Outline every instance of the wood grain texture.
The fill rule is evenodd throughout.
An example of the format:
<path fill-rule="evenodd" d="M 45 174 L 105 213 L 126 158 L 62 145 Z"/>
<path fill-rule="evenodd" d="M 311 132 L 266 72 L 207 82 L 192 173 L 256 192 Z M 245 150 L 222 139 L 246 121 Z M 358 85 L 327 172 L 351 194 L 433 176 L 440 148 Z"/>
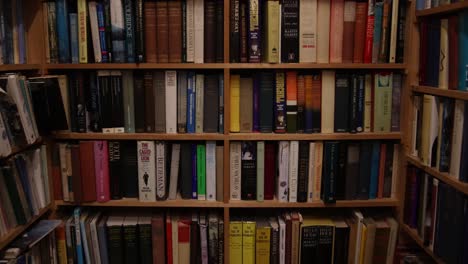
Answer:
<path fill-rule="evenodd" d="M 229 133 L 229 140 L 363 140 L 386 139 L 401 139 L 401 132 L 377 133 L 370 133 L 357 133 L 353 134 L 349 133 L 310 133 L 312 134 L 298 133 L 297 134 L 289 133 Z"/>
<path fill-rule="evenodd" d="M 41 64 L 3 64 L 5 65 L 0 65 L 0 72 L 21 71 L 37 71 L 41 69 Z"/>
<path fill-rule="evenodd" d="M 440 89 L 436 87 L 424 86 L 412 86 L 412 91 L 416 93 L 427 94 L 433 95 L 436 96 L 446 97 L 463 100 L 468 100 L 468 92 L 456 90 L 452 90 Z"/>
<path fill-rule="evenodd" d="M 395 207 L 399 205 L 398 199 L 392 198 L 387 198 L 383 199 L 363 200 L 339 200 L 334 204 L 326 204 L 321 201 L 301 203 L 297 202 L 289 203 L 291 202 L 279 202 L 275 200 L 266 200 L 262 202 L 252 201 L 230 201 L 228 205 L 231 208 L 332 208 L 363 207 Z"/>
<path fill-rule="evenodd" d="M 416 17 L 433 16 L 443 15 L 445 14 L 459 11 L 468 8 L 468 2 L 466 1 L 461 1 L 463 2 L 458 2 L 450 4 L 440 6 L 423 10 L 416 11 Z"/>
<path fill-rule="evenodd" d="M 107 202 L 91 202 L 81 203 L 80 206 L 97 207 L 170 207 L 205 208 L 224 208 L 224 202 L 212 201 L 185 200 L 180 199 L 176 200 L 171 200 L 151 202 L 146 202 L 140 201 L 135 198 L 125 198 L 120 200 L 111 200 Z M 56 206 L 75 206 L 78 204 L 71 202 L 65 202 L 61 200 L 55 201 Z"/>
<path fill-rule="evenodd" d="M 186 133 L 182 134 L 178 134 L 138 133 L 78 133 L 72 132 L 68 133 L 64 132 L 65 133 L 57 133 L 53 135 L 54 138 L 59 139 L 89 140 L 224 140 L 225 135 L 216 133 L 206 133 L 190 134 Z"/>

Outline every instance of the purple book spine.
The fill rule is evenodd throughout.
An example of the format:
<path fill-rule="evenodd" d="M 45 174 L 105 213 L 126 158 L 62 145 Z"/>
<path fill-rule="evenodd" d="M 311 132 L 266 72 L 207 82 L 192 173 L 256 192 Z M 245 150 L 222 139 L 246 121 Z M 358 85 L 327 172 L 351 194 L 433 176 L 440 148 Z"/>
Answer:
<path fill-rule="evenodd" d="M 392 102 L 391 123 L 391 131 L 394 132 L 399 132 L 400 130 L 400 100 L 401 96 L 402 76 L 399 74 L 393 74 L 393 78 L 392 97 Z"/>
<path fill-rule="evenodd" d="M 253 81 L 253 131 L 255 132 L 259 132 L 259 92 L 260 94 L 259 87 L 259 78 L 256 76 Z"/>
<path fill-rule="evenodd" d="M 192 199 L 198 199 L 197 194 L 197 158 L 196 154 L 197 150 L 197 145 L 195 144 L 191 144 L 192 162 Z"/>

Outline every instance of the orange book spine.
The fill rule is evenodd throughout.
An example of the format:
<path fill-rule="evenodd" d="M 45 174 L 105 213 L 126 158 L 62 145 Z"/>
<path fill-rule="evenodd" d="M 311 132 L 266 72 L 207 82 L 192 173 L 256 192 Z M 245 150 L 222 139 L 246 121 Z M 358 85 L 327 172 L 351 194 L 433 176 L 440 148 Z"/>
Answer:
<path fill-rule="evenodd" d="M 355 25 L 354 46 L 354 50 L 353 63 L 363 63 L 365 45 L 366 35 L 367 6 L 368 7 L 367 2 L 358 2 L 356 6 L 356 20 Z"/>

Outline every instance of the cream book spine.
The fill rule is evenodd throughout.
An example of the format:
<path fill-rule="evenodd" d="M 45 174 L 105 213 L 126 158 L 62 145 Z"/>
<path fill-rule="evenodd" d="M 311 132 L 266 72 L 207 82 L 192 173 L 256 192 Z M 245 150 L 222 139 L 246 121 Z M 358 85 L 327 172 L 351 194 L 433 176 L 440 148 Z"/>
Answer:
<path fill-rule="evenodd" d="M 240 200 L 241 198 L 241 142 L 231 142 L 230 145 L 230 200 Z"/>
<path fill-rule="evenodd" d="M 88 62 L 88 58 L 87 56 L 88 52 L 87 43 L 87 17 L 87 11 L 86 0 L 77 0 L 78 18 L 78 31 L 79 53 L 79 62 L 82 63 L 86 63 Z"/>
<path fill-rule="evenodd" d="M 178 177 L 179 175 L 180 153 L 180 144 L 172 144 L 170 172 L 169 189 L 168 199 L 171 200 L 175 200 L 177 196 Z"/>
<path fill-rule="evenodd" d="M 396 54 L 397 38 L 398 30 L 397 32 L 398 26 L 398 16 L 399 2 L 401 1 L 392 1 L 392 12 L 391 23 L 390 36 L 389 57 L 389 63 L 395 63 L 396 61 Z"/>
<path fill-rule="evenodd" d="M 298 160 L 299 146 L 299 142 L 297 141 L 291 141 L 290 143 L 289 160 L 289 202 L 297 202 L 298 174 Z"/>
<path fill-rule="evenodd" d="M 139 201 L 156 201 L 155 182 L 155 147 L 153 141 L 138 141 L 137 143 L 138 171 L 139 197 Z"/>
<path fill-rule="evenodd" d="M 216 141 L 207 141 L 206 144 L 206 196 L 206 200 L 211 201 L 215 201 L 216 199 Z"/>
<path fill-rule="evenodd" d="M 314 166 L 315 174 L 314 172 L 313 191 L 313 196 L 312 200 L 315 201 L 320 201 L 321 199 L 321 195 L 320 197 L 321 192 L 322 172 L 323 152 L 323 142 L 316 142 L 315 147 L 315 162 Z"/>
<path fill-rule="evenodd" d="M 330 25 L 330 0 L 317 0 L 317 59 L 317 63 L 329 63 L 329 49 L 330 43 L 329 39 Z"/>
<path fill-rule="evenodd" d="M 204 61 L 204 1 L 202 0 L 194 0 L 194 56 L 194 62 L 197 63 L 203 63 Z"/>
<path fill-rule="evenodd" d="M 325 70 L 322 73 L 322 90 L 321 113 L 321 133 L 334 133 L 334 126 L 335 92 L 335 71 Z"/>
<path fill-rule="evenodd" d="M 159 141 L 155 143 L 155 147 L 156 173 L 156 199 L 159 200 L 165 200 L 167 196 L 167 192 L 166 190 L 167 186 L 166 173 L 166 143 L 161 141 Z"/>
<path fill-rule="evenodd" d="M 280 141 L 278 149 L 278 171 L 279 169 L 278 176 L 277 185 L 276 189 L 277 199 L 280 202 L 288 202 L 288 195 L 289 187 L 288 189 L 289 179 L 289 150 L 290 146 L 289 141 Z"/>
<path fill-rule="evenodd" d="M 304 63 L 313 63 L 317 62 L 317 40 L 316 36 L 317 30 L 317 0 L 300 0 L 299 7 L 300 5 L 299 16 L 299 62 Z"/>
<path fill-rule="evenodd" d="M 166 133 L 173 134 L 177 133 L 177 71 L 165 71 L 165 86 L 166 94 L 165 92 L 166 99 L 165 104 L 166 110 L 165 108 L 166 122 Z"/>
<path fill-rule="evenodd" d="M 99 33 L 98 22 L 97 16 L 96 1 L 90 1 L 88 2 L 89 14 L 89 20 L 91 32 L 92 41 L 93 45 L 94 57 L 96 63 L 98 63 L 102 62 L 102 57 L 101 50 Z"/>
<path fill-rule="evenodd" d="M 195 49 L 195 37 L 194 6 L 194 0 L 186 0 L 186 29 L 187 57 L 187 62 L 194 62 Z"/>

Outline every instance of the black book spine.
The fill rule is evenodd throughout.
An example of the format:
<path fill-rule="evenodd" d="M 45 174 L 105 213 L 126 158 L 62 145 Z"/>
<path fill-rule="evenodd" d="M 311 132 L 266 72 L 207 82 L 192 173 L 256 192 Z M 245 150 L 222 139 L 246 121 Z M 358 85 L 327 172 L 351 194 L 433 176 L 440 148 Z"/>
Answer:
<path fill-rule="evenodd" d="M 454 103 L 453 99 L 447 98 L 441 100 L 442 105 L 443 103 L 442 124 L 442 137 L 438 140 L 441 140 L 440 156 L 439 165 L 439 172 L 448 172 L 450 166 L 451 144 L 452 144 L 451 139 L 453 125 L 454 107 Z"/>
<path fill-rule="evenodd" d="M 137 152 L 137 148 L 136 141 L 121 141 L 122 158 L 121 156 L 122 162 L 122 174 L 124 178 L 123 184 L 124 188 L 124 197 L 129 198 L 138 198 L 138 169 Z"/>
<path fill-rule="evenodd" d="M 299 62 L 299 0 L 282 0 L 281 21 L 281 62 L 286 63 L 286 62 L 295 63 Z"/>
<path fill-rule="evenodd" d="M 99 105 L 99 109 L 101 120 L 101 124 L 102 128 L 112 128 L 112 93 L 110 85 L 110 79 L 109 75 L 104 75 L 102 76 L 98 76 L 98 91 L 100 104 Z"/>
<path fill-rule="evenodd" d="M 145 62 L 145 49 L 144 45 L 145 41 L 144 34 L 144 25 L 143 4 L 143 0 L 136 0 L 135 3 L 135 12 L 134 10 L 135 16 L 135 53 L 138 64 L 139 63 Z"/>
<path fill-rule="evenodd" d="M 214 133 L 218 132 L 218 113 L 219 107 L 218 102 L 219 104 L 218 91 L 218 75 L 214 74 L 205 75 L 205 82 L 204 89 L 205 87 L 204 96 L 204 115 L 203 126 L 204 132 L 209 133 Z"/>
<path fill-rule="evenodd" d="M 460 181 L 464 182 L 468 182 L 468 166 L 467 162 L 461 162 L 460 167 L 460 171 L 459 175 Z M 465 161 L 468 156 L 468 140 L 463 140 L 462 145 L 461 155 L 461 159 Z M 464 122 L 463 127 L 463 139 L 468 139 L 468 122 Z M 468 102 L 464 101 L 464 116 L 468 116 Z"/>
<path fill-rule="evenodd" d="M 335 192 L 336 194 L 336 176 L 338 161 L 338 152 L 339 142 L 325 142 L 324 147 L 324 167 L 322 177 L 323 178 L 322 183 L 322 200 L 326 203 L 335 203 L 336 201 Z"/>
<path fill-rule="evenodd" d="M 244 63 L 248 62 L 248 46 L 247 48 L 248 42 L 248 9 L 247 0 L 240 0 L 239 13 L 240 13 L 239 36 L 240 40 L 239 49 L 240 62 Z"/>
<path fill-rule="evenodd" d="M 347 263 L 348 259 L 348 250 L 349 232 L 349 228 L 347 227 L 345 228 L 335 228 L 335 241 L 333 254 L 334 254 L 333 258 L 333 262 L 334 264 Z"/>
<path fill-rule="evenodd" d="M 186 0 L 182 0 L 181 4 L 182 16 L 182 52 L 181 50 L 182 57 L 182 61 L 183 63 L 187 62 L 187 2 Z"/>
<path fill-rule="evenodd" d="M 112 100 L 112 123 L 113 123 L 112 127 L 117 128 L 122 128 L 125 126 L 124 121 L 124 112 L 123 99 L 122 80 L 122 76 L 120 73 L 117 75 L 112 75 L 111 78 Z"/>
<path fill-rule="evenodd" d="M 110 226 L 112 227 L 108 227 L 108 233 L 107 231 L 108 237 L 108 249 L 109 263 L 114 263 L 119 264 L 123 263 L 123 251 L 124 253 L 123 245 L 122 230 L 121 226 Z"/>
<path fill-rule="evenodd" d="M 86 102 L 85 95 L 84 80 L 84 76 L 81 74 L 77 75 L 76 76 L 76 80 L 74 89 L 75 93 L 75 110 L 74 114 L 76 119 L 76 126 L 77 132 L 85 133 L 86 131 Z"/>
<path fill-rule="evenodd" d="M 315 263 L 320 252 L 318 252 L 319 234 L 319 226 L 306 226 L 301 228 L 301 245 L 300 243 L 301 248 L 300 263 Z"/>
<path fill-rule="evenodd" d="M 232 0 L 230 3 L 230 58 L 231 62 L 240 62 L 240 0 Z"/>
<path fill-rule="evenodd" d="M 180 170 L 181 168 L 180 175 L 180 191 L 182 199 L 192 199 L 192 158 L 191 143 L 182 143 L 181 145 Z"/>
<path fill-rule="evenodd" d="M 88 63 L 95 63 L 96 61 L 96 59 L 94 55 L 93 43 L 91 33 L 91 26 L 89 12 L 86 12 L 86 16 L 87 38 L 87 53 Z"/>
<path fill-rule="evenodd" d="M 152 226 L 149 224 L 140 224 L 138 225 L 139 247 L 139 256 L 140 262 L 138 263 L 145 264 L 152 264 L 153 262 L 152 247 Z"/>
<path fill-rule="evenodd" d="M 89 77 L 89 95 L 87 98 L 87 112 L 88 110 L 90 120 L 89 121 L 89 130 L 93 132 L 101 132 L 102 126 L 101 128 L 101 123 L 99 109 L 99 92 L 97 84 L 97 79 L 95 74 L 94 73 L 90 73 L 88 79 Z"/>
<path fill-rule="evenodd" d="M 359 182 L 356 196 L 358 200 L 359 199 L 369 199 L 369 191 L 370 177 L 371 169 L 372 147 L 372 142 L 360 142 L 360 153 L 359 161 L 360 159 L 359 168 Z"/>
<path fill-rule="evenodd" d="M 116 141 L 108 141 L 109 163 L 109 173 L 110 183 L 111 199 L 120 199 L 123 197 L 121 184 L 122 172 L 121 148 L 120 142 Z"/>
<path fill-rule="evenodd" d="M 384 173 L 383 193 L 383 197 L 389 198 L 391 195 L 392 180 L 393 170 L 393 160 L 394 148 L 394 144 L 390 142 L 391 143 L 387 143 L 386 150 L 385 168 Z"/>
<path fill-rule="evenodd" d="M 271 246 L 270 251 L 270 264 L 279 264 L 279 229 L 271 228 L 271 232 L 270 243 Z"/>
<path fill-rule="evenodd" d="M 365 97 L 364 99 L 365 93 L 364 95 L 365 89 L 365 75 L 361 74 L 357 75 L 358 81 L 357 102 L 355 125 L 356 132 L 363 132 L 364 124 L 364 111 Z"/>
<path fill-rule="evenodd" d="M 241 200 L 255 200 L 256 198 L 257 171 L 256 170 L 256 143 L 252 141 L 246 141 L 242 143 L 242 148 L 241 171 Z"/>
<path fill-rule="evenodd" d="M 397 38 L 396 59 L 396 63 L 403 63 L 404 61 L 404 55 L 405 37 L 406 15 L 406 5 L 407 5 L 406 1 L 399 1 L 398 19 L 397 32 Z"/>
<path fill-rule="evenodd" d="M 317 263 L 321 264 L 325 264 L 332 263 L 332 259 L 333 243 L 334 231 L 333 233 L 334 227 L 332 226 L 320 226 L 319 229 L 319 238 L 318 249 L 319 255 L 318 253 Z"/>
<path fill-rule="evenodd" d="M 300 141 L 299 146 L 299 160 L 298 183 L 297 198 L 297 202 L 307 202 L 308 186 L 308 182 L 309 160 L 309 142 L 307 141 Z"/>
<path fill-rule="evenodd" d="M 349 105 L 350 109 L 349 118 L 349 123 L 348 128 L 349 126 L 349 132 L 354 133 L 358 132 L 357 131 L 357 127 L 358 111 L 359 89 L 358 78 L 357 74 L 353 74 L 351 78 L 351 89 L 349 97 Z"/>
<path fill-rule="evenodd" d="M 135 70 L 134 75 L 134 104 L 135 110 L 134 108 L 135 114 L 135 131 L 138 133 L 143 133 L 145 130 L 145 100 L 140 99 L 145 98 L 145 94 L 143 74 Z"/>
<path fill-rule="evenodd" d="M 313 93 L 313 98 L 318 102 L 320 102 L 318 106 L 319 107 L 312 107 L 312 133 L 321 133 L 321 112 L 322 110 L 320 104 L 322 99 L 321 95 L 322 91 L 321 83 L 322 81 L 321 73 L 318 73 L 313 75 L 313 85 L 317 82 L 320 84 L 320 89 L 317 93 Z M 314 85 L 313 87 L 313 91 L 315 91 L 316 90 Z"/>
<path fill-rule="evenodd" d="M 125 250 L 124 254 L 125 258 L 125 263 L 129 264 L 134 263 L 136 259 L 139 259 L 139 254 L 138 239 L 137 226 L 135 225 L 124 226 L 123 230 L 124 234 Z"/>
<path fill-rule="evenodd" d="M 217 0 L 219 1 L 216 1 L 216 36 L 216 53 L 215 60 L 218 64 L 224 62 L 224 43 L 223 45 L 224 37 L 224 1 Z"/>
<path fill-rule="evenodd" d="M 336 73 L 335 92 L 335 102 L 334 125 L 334 131 L 339 133 L 342 132 L 349 132 L 348 121 L 349 105 L 350 83 L 350 79 L 348 75 L 343 73 Z"/>
<path fill-rule="evenodd" d="M 347 184 L 346 179 L 346 174 L 347 152 L 348 143 L 343 142 L 339 145 L 338 152 L 338 164 L 336 176 L 336 199 L 339 200 L 345 199 L 345 189 Z"/>
<path fill-rule="evenodd" d="M 259 74 L 258 78 L 259 78 L 260 87 L 259 106 L 260 111 L 259 118 L 259 131 L 265 133 L 269 133 L 273 131 L 273 121 L 274 119 L 273 112 L 274 84 L 275 86 L 273 73 L 269 72 L 264 72 Z"/>
<path fill-rule="evenodd" d="M 220 217 L 218 224 L 218 263 L 223 264 L 224 262 L 224 242 L 224 220 L 221 218 Z"/>

